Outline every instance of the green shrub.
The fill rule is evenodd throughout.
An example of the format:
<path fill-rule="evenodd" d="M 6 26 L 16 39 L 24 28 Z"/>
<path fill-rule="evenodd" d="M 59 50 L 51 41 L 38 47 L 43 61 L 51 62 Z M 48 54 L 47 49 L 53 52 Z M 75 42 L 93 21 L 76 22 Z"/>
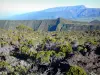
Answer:
<path fill-rule="evenodd" d="M 20 49 L 21 53 L 28 54 L 28 53 L 30 49 L 30 48 L 24 45 L 25 46 L 21 46 Z"/>
<path fill-rule="evenodd" d="M 34 45 L 33 40 L 31 39 L 27 41 L 28 46 L 31 47 Z"/>
<path fill-rule="evenodd" d="M 41 51 L 37 53 L 36 58 L 36 59 L 40 61 L 39 63 L 43 64 L 44 63 L 49 63 L 49 58 L 50 56 L 45 53 L 47 52 L 43 51 Z"/>
<path fill-rule="evenodd" d="M 78 51 L 80 51 L 84 50 L 84 48 L 80 46 L 78 47 Z"/>
<path fill-rule="evenodd" d="M 87 75 L 83 68 L 82 68 L 78 66 L 71 66 L 69 70 L 68 71 L 67 73 L 66 71 L 66 75 Z"/>
<path fill-rule="evenodd" d="M 6 67 L 10 65 L 5 61 L 0 61 L 0 67 L 3 68 L 1 67 Z"/>
<path fill-rule="evenodd" d="M 43 40 L 43 43 L 49 42 L 53 42 L 54 44 L 56 41 L 56 39 L 52 37 L 48 36 L 44 38 L 46 39 Z"/>
<path fill-rule="evenodd" d="M 97 42 L 93 39 L 88 39 L 87 42 L 89 42 L 94 45 L 97 45 Z"/>
<path fill-rule="evenodd" d="M 65 57 L 65 53 L 61 52 L 57 53 L 55 53 L 55 57 L 58 59 L 61 59 Z"/>
<path fill-rule="evenodd" d="M 34 31 L 33 30 L 33 29 L 29 27 L 22 24 L 22 25 L 17 26 L 16 29 L 19 31 L 30 32 Z"/>
<path fill-rule="evenodd" d="M 15 72 L 17 72 L 21 75 L 26 74 L 28 70 L 29 69 L 23 66 L 19 65 L 15 67 Z"/>
<path fill-rule="evenodd" d="M 0 61 L 0 68 L 4 68 L 8 70 L 10 71 L 8 72 L 13 72 L 14 71 L 14 67 L 13 69 L 12 67 L 8 62 L 4 61 Z"/>
<path fill-rule="evenodd" d="M 22 46 L 25 45 L 29 47 L 32 47 L 34 44 L 32 39 L 24 39 L 26 40 L 21 40 L 20 43 Z"/>
<path fill-rule="evenodd" d="M 0 41 L 1 47 L 5 47 L 3 46 L 7 45 L 7 42 L 3 41 L 1 43 Z"/>
<path fill-rule="evenodd" d="M 5 71 L 1 72 L 1 75 L 7 75 L 7 72 L 3 72 Z"/>
<path fill-rule="evenodd" d="M 87 52 L 87 48 L 85 48 L 81 46 L 79 46 L 78 49 L 79 52 Z"/>
<path fill-rule="evenodd" d="M 50 58 L 54 52 L 55 51 L 39 51 L 36 56 L 36 59 L 40 61 L 41 64 L 50 63 Z"/>
<path fill-rule="evenodd" d="M 66 45 L 61 45 L 61 51 L 65 53 L 66 52 L 67 53 L 71 53 L 72 52 L 72 48 L 71 44 L 67 42 Z"/>
<path fill-rule="evenodd" d="M 61 51 L 65 53 L 66 51 L 67 53 L 67 45 L 62 45 L 61 47 Z"/>

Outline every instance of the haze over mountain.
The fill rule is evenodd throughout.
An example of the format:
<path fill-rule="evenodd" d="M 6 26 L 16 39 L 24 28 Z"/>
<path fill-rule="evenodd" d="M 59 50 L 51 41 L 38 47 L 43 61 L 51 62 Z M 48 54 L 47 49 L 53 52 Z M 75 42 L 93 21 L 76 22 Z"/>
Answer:
<path fill-rule="evenodd" d="M 27 13 L 26 14 L 16 15 L 9 18 L 7 19 L 14 20 L 34 20 L 49 19 L 55 19 L 61 17 L 67 19 L 74 20 L 85 21 L 89 21 L 96 20 L 94 19 L 100 20 L 100 8 L 88 8 L 83 5 L 79 5 L 77 6 L 71 6 L 59 7 L 51 8 L 40 11 Z"/>

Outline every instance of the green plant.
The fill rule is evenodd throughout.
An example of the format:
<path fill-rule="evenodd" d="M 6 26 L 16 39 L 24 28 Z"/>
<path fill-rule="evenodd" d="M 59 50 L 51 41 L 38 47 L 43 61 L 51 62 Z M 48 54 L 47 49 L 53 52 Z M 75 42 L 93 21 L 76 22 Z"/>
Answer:
<path fill-rule="evenodd" d="M 0 41 L 1 47 L 5 47 L 3 46 L 7 45 L 7 42 L 3 41 L 1 43 Z"/>
<path fill-rule="evenodd" d="M 7 75 L 7 72 L 1 72 L 1 75 Z"/>
<path fill-rule="evenodd" d="M 70 43 L 67 42 L 66 45 L 61 45 L 61 51 L 65 53 L 66 52 L 67 53 L 71 53 L 72 51 L 72 45 L 71 47 Z"/>
<path fill-rule="evenodd" d="M 69 70 L 68 71 L 67 73 L 66 71 L 66 75 L 87 75 L 83 68 L 82 68 L 78 66 L 71 66 Z"/>
<path fill-rule="evenodd" d="M 4 61 L 0 61 L 0 68 L 4 68 L 8 70 L 9 72 L 13 72 L 14 71 L 14 67 L 13 69 L 12 67 L 8 62 Z"/>
<path fill-rule="evenodd" d="M 28 53 L 30 49 L 30 48 L 24 45 L 25 46 L 21 46 L 20 49 L 21 53 L 28 54 Z"/>
<path fill-rule="evenodd" d="M 81 46 L 79 46 L 78 49 L 78 51 L 81 51 L 85 49 Z"/>
<path fill-rule="evenodd" d="M 57 53 L 55 53 L 55 57 L 58 59 L 61 59 L 65 57 L 65 53 L 61 52 Z"/>
<path fill-rule="evenodd" d="M 33 30 L 33 29 L 29 27 L 22 24 L 18 26 L 15 28 L 19 31 L 30 32 L 34 31 Z"/>
<path fill-rule="evenodd" d="M 54 52 L 55 51 L 39 51 L 36 56 L 36 59 L 40 61 L 41 64 L 50 63 L 50 58 Z"/>
<path fill-rule="evenodd" d="M 96 41 L 92 39 L 88 39 L 87 42 L 89 42 L 94 45 L 97 45 L 97 42 Z"/>
<path fill-rule="evenodd" d="M 0 67 L 3 68 L 1 67 L 6 67 L 10 65 L 5 61 L 0 61 Z"/>
<path fill-rule="evenodd" d="M 17 72 L 22 75 L 27 73 L 28 68 L 24 66 L 19 65 L 15 67 L 15 72 Z"/>
<path fill-rule="evenodd" d="M 28 47 L 32 47 L 33 45 L 33 40 L 31 39 L 27 41 Z"/>

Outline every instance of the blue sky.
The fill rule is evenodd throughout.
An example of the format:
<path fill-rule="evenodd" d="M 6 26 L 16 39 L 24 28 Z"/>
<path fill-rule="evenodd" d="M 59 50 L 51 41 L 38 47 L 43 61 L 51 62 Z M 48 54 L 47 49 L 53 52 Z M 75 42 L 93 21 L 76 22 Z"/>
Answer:
<path fill-rule="evenodd" d="M 70 6 L 81 5 L 85 5 L 86 7 L 93 8 L 100 8 L 100 0 L 0 0 L 0 16 L 3 17 L 1 16 L 5 17 L 3 16 L 8 16 L 12 15 L 25 13 L 35 11 L 37 11 L 49 8 L 63 6 Z"/>

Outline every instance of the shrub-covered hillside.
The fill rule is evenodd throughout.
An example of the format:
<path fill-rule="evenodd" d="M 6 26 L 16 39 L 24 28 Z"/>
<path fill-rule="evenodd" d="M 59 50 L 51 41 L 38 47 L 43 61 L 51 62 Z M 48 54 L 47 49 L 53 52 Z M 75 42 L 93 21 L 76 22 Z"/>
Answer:
<path fill-rule="evenodd" d="M 10 30 L 0 29 L 0 75 L 100 75 L 100 32 L 99 30 L 95 31 L 71 31 L 63 32 L 65 31 L 57 32 L 59 31 L 51 32 L 43 32 L 35 31 L 32 29 L 28 27 L 23 25 L 18 25 L 15 30 Z"/>
<path fill-rule="evenodd" d="M 3 28 L 8 30 L 12 29 L 12 30 L 16 29 L 16 27 L 22 24 L 23 24 L 32 28 L 33 28 L 34 31 L 73 31 L 71 30 L 77 31 L 81 31 L 96 30 L 100 30 L 100 21 L 98 20 L 94 20 L 90 22 L 85 22 L 77 21 L 69 20 L 61 18 L 56 18 L 58 19 L 52 19 L 38 20 L 0 20 L 0 28 Z"/>

